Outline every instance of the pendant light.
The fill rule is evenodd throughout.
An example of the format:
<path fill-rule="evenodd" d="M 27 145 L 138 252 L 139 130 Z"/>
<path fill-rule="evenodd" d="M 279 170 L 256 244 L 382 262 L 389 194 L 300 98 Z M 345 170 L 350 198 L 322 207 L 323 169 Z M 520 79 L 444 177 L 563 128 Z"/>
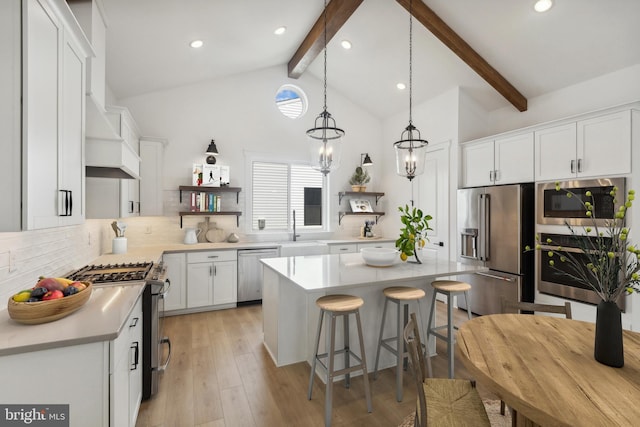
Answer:
<path fill-rule="evenodd" d="M 394 147 L 396 156 L 396 170 L 398 175 L 406 177 L 411 181 L 414 177 L 423 173 L 424 169 L 426 148 L 428 141 L 422 139 L 419 130 L 412 124 L 412 23 L 413 19 L 412 10 L 412 0 L 409 3 L 409 124 L 402 133 L 400 140 L 394 143 Z"/>
<path fill-rule="evenodd" d="M 339 167 L 342 147 L 342 139 L 345 134 L 344 130 L 337 127 L 335 121 L 327 110 L 327 21 L 326 0 L 325 0 L 323 13 L 324 21 L 324 105 L 323 110 L 316 119 L 313 127 L 306 132 L 310 146 L 311 164 L 312 168 L 320 171 L 325 175 Z"/>

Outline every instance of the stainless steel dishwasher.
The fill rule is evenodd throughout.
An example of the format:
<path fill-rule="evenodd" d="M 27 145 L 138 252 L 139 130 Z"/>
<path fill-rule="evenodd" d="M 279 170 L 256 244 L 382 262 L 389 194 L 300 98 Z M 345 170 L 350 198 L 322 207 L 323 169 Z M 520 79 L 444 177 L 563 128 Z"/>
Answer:
<path fill-rule="evenodd" d="M 271 258 L 279 256 L 279 250 L 276 246 L 272 248 L 248 249 L 238 250 L 238 283 L 237 298 L 238 304 L 257 303 L 261 302 L 262 298 L 262 289 L 263 267 L 259 260 L 262 258 Z"/>

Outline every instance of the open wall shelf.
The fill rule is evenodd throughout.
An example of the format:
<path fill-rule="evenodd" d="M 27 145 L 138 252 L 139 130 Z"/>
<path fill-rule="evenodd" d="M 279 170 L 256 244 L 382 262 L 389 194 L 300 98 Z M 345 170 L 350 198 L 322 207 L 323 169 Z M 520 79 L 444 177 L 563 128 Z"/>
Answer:
<path fill-rule="evenodd" d="M 224 193 L 236 193 L 236 203 L 239 203 L 239 193 L 242 188 L 223 186 L 219 187 L 197 186 L 179 186 L 180 198 L 180 204 L 183 201 L 182 192 L 195 193 L 213 193 L 217 194 Z M 180 221 L 180 227 L 183 228 L 183 216 L 209 216 L 232 215 L 236 216 L 237 225 L 239 228 L 239 217 L 243 213 L 240 211 L 179 211 Z"/>

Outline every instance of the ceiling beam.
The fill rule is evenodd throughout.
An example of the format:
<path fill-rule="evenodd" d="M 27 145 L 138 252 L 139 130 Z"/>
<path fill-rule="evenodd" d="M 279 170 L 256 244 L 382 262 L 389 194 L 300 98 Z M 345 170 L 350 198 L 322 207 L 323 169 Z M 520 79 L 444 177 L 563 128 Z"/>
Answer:
<path fill-rule="evenodd" d="M 291 59 L 288 64 L 288 76 L 291 78 L 299 78 L 322 50 L 325 46 L 324 35 L 324 13 L 322 13 L 309 32 Z M 327 44 L 345 23 L 363 1 L 364 0 L 331 0 L 326 7 L 326 40 Z"/>
<path fill-rule="evenodd" d="M 485 60 L 463 39 L 455 32 L 431 9 L 420 0 L 412 2 L 411 11 L 413 16 L 469 66 L 498 92 L 512 104 L 521 112 L 527 111 L 527 99 L 496 70 Z M 401 5 L 409 12 L 409 0 L 395 0 Z"/>

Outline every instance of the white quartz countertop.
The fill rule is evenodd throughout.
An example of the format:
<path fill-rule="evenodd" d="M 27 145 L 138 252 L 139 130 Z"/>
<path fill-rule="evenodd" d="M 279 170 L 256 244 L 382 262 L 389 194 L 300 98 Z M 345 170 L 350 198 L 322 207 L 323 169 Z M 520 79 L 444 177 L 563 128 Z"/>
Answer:
<path fill-rule="evenodd" d="M 369 283 L 385 284 L 414 279 L 425 279 L 477 272 L 486 270 L 486 268 L 463 264 L 456 262 L 434 258 L 425 257 L 422 264 L 406 262 L 400 262 L 388 267 L 374 267 L 366 265 L 360 253 L 344 254 L 300 256 L 293 257 L 261 259 L 262 263 L 308 292 L 329 291 L 344 289 Z"/>
<path fill-rule="evenodd" d="M 100 341 L 107 341 L 115 339 L 120 333 L 138 298 L 144 289 L 144 284 L 135 284 L 108 286 L 94 286 L 90 298 L 80 309 L 61 319 L 52 322 L 35 325 L 27 325 L 16 322 L 10 318 L 7 310 L 0 310 L 0 356 Z"/>

